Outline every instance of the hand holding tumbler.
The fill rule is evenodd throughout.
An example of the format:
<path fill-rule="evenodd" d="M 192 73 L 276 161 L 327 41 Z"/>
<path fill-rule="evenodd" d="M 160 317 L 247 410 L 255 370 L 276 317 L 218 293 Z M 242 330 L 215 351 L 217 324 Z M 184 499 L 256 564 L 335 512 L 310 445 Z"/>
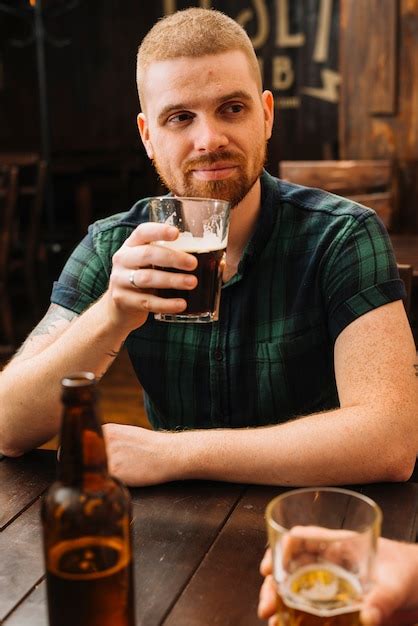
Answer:
<path fill-rule="evenodd" d="M 273 576 L 276 584 L 278 605 L 278 626 L 360 626 L 360 611 L 364 595 L 370 590 L 372 570 L 381 523 L 381 510 L 371 499 L 352 491 L 334 488 L 308 488 L 294 490 L 280 495 L 269 504 L 266 511 L 267 528 L 273 559 Z"/>

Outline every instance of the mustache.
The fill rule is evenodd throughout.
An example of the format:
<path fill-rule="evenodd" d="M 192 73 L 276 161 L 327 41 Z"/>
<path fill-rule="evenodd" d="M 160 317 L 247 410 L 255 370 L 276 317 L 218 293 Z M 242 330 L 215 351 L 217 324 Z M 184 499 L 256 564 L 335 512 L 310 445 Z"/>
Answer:
<path fill-rule="evenodd" d="M 194 169 L 204 166 L 209 166 L 221 161 L 226 161 L 229 163 L 236 165 L 243 164 L 245 158 L 241 155 L 230 151 L 216 151 L 203 156 L 194 158 L 187 161 L 184 166 L 184 172 L 188 173 Z"/>

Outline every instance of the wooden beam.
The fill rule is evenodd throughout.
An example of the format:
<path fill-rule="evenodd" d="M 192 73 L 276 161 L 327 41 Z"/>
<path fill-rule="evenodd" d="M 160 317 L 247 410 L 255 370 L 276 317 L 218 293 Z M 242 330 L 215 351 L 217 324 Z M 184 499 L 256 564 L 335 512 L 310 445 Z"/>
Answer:
<path fill-rule="evenodd" d="M 399 0 L 369 0 L 371 5 L 372 27 L 370 31 L 370 46 L 369 77 L 371 94 L 370 99 L 369 112 L 373 115 L 395 115 L 397 111 L 398 45 Z"/>

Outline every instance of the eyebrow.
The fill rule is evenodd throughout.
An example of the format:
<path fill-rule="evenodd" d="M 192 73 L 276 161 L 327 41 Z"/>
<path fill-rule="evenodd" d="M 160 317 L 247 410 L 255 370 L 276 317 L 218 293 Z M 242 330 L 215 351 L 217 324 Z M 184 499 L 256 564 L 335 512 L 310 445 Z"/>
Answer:
<path fill-rule="evenodd" d="M 162 123 L 167 116 L 171 113 L 177 111 L 187 111 L 196 107 L 193 102 L 184 103 L 180 102 L 176 104 L 169 104 L 164 107 L 159 114 L 157 118 L 158 123 Z M 218 98 L 214 98 L 214 104 L 218 105 L 226 102 L 232 100 L 243 100 L 249 103 L 253 99 L 249 93 L 243 90 L 237 90 L 225 94 Z"/>

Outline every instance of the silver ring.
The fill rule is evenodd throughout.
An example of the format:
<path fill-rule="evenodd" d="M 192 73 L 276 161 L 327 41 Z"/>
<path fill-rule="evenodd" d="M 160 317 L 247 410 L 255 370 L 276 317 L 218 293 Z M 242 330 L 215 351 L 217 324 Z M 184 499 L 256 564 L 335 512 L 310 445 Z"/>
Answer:
<path fill-rule="evenodd" d="M 129 274 L 129 281 L 130 283 L 133 287 L 138 289 L 140 287 L 135 283 L 134 276 L 136 270 L 132 269 Z"/>

